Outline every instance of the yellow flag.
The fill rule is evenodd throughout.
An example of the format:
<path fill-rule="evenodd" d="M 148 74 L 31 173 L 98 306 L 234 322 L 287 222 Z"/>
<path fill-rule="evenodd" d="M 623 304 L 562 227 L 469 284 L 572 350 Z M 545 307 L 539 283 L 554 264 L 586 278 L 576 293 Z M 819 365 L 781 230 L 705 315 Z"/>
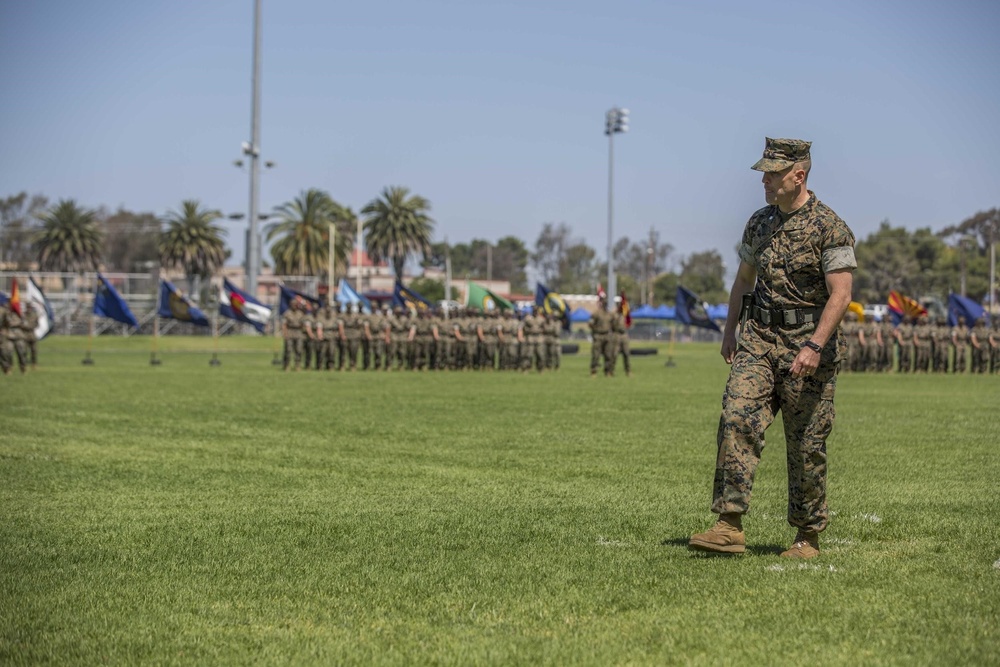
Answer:
<path fill-rule="evenodd" d="M 864 311 L 862 304 L 857 302 L 851 301 L 848 307 L 848 310 L 856 313 L 858 316 L 860 322 L 864 322 L 865 318 Z"/>

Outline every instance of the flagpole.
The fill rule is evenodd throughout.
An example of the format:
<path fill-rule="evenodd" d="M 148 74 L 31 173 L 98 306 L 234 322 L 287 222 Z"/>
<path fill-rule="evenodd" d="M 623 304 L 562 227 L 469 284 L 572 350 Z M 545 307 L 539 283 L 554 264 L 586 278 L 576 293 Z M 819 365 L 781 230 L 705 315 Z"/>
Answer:
<path fill-rule="evenodd" d="M 280 295 L 279 298 L 279 303 L 273 307 L 272 312 L 273 322 L 272 326 L 273 330 L 273 335 L 272 337 L 273 343 L 272 347 L 273 351 L 272 365 L 278 366 L 283 364 L 279 351 L 280 347 L 279 343 L 280 335 L 279 317 L 278 312 L 280 308 Z"/>
<path fill-rule="evenodd" d="M 670 337 L 668 345 L 668 356 L 667 360 L 665 364 L 666 367 L 672 367 L 676 365 L 673 359 L 673 355 L 675 338 L 676 324 L 672 323 L 670 327 Z"/>
<path fill-rule="evenodd" d="M 217 366 L 221 365 L 221 361 L 218 358 L 218 318 L 219 317 L 218 310 L 218 305 L 217 305 L 214 313 L 212 322 L 213 338 L 213 352 L 212 357 L 208 364 L 211 366 Z"/>
<path fill-rule="evenodd" d="M 85 353 L 85 357 L 82 362 L 83 365 L 93 365 L 94 361 L 91 357 L 91 349 L 95 326 L 95 317 L 92 309 L 89 320 L 87 345 Z"/>
<path fill-rule="evenodd" d="M 332 305 L 333 301 L 334 282 L 335 262 L 335 242 L 336 228 L 334 223 L 329 223 L 328 246 L 328 305 Z"/>
<path fill-rule="evenodd" d="M 150 365 L 157 366 L 161 364 L 161 360 L 157 358 L 159 331 L 159 316 L 158 314 L 154 316 L 153 334 L 151 342 L 151 352 Z"/>
<path fill-rule="evenodd" d="M 357 219 L 357 238 L 356 242 L 357 248 L 357 264 L 356 271 L 357 269 L 356 282 L 356 290 L 360 295 L 361 291 L 361 267 L 362 261 L 361 252 L 362 230 L 362 222 L 360 216 Z"/>

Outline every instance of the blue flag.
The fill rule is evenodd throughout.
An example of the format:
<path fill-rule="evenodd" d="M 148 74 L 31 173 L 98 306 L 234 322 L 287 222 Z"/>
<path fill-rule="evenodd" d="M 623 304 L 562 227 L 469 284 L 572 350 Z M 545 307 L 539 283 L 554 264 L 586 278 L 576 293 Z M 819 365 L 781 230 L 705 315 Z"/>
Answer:
<path fill-rule="evenodd" d="M 536 282 L 535 303 L 543 313 L 556 315 L 563 322 L 563 328 L 568 330 L 570 325 L 569 310 L 565 301 L 559 294 L 550 290 L 540 282 Z"/>
<path fill-rule="evenodd" d="M 401 281 L 397 280 L 394 287 L 392 302 L 393 307 L 401 307 L 410 310 L 422 310 L 434 307 L 432 303 L 415 291 L 402 285 Z"/>
<path fill-rule="evenodd" d="M 159 305 L 157 313 L 160 317 L 169 318 L 202 326 L 209 326 L 210 324 L 204 313 L 200 310 L 169 281 L 163 280 L 161 282 Z"/>
<path fill-rule="evenodd" d="M 282 285 L 280 288 L 279 315 L 283 315 L 290 307 L 292 302 L 297 299 L 301 299 L 312 305 L 314 310 L 322 306 L 322 302 L 317 298 L 305 294 Z"/>
<path fill-rule="evenodd" d="M 0 292 L 0 306 L 4 306 L 8 304 L 9 302 L 9 296 L 5 293 L 1 291 Z"/>
<path fill-rule="evenodd" d="M 678 284 L 676 300 L 676 318 L 685 324 L 713 330 L 721 333 L 721 329 L 708 314 L 708 305 L 700 300 L 694 293 Z"/>
<path fill-rule="evenodd" d="M 951 292 L 948 297 L 948 315 L 947 322 L 949 326 L 957 326 L 959 317 L 964 318 L 966 325 L 971 328 L 978 319 L 984 317 L 985 313 L 985 309 L 973 300 Z"/>
<path fill-rule="evenodd" d="M 371 302 L 362 295 L 358 294 L 354 289 L 350 287 L 346 280 L 341 278 L 336 294 L 336 301 L 341 304 L 342 308 L 346 308 L 346 306 L 358 304 L 362 312 L 370 314 L 372 310 Z"/>
<path fill-rule="evenodd" d="M 260 333 L 264 333 L 265 327 L 271 316 L 272 311 L 247 293 L 235 287 L 228 279 L 224 279 L 223 289 L 220 295 L 219 308 L 219 314 L 225 317 L 253 325 Z"/>
<path fill-rule="evenodd" d="M 98 273 L 98 280 L 93 307 L 93 313 L 138 328 L 138 322 L 125 301 L 104 276 Z"/>

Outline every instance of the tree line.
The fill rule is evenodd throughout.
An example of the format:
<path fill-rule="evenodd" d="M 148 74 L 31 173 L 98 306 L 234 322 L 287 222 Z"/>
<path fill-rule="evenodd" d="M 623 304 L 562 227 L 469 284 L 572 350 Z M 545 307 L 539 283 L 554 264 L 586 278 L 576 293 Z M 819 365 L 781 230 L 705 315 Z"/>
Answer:
<path fill-rule="evenodd" d="M 564 294 L 593 293 L 607 272 L 606 256 L 575 235 L 567 222 L 544 222 L 532 248 L 513 235 L 495 241 L 479 238 L 460 243 L 432 242 L 434 227 L 430 200 L 399 186 L 389 186 L 356 213 L 323 190 L 312 187 L 267 214 L 264 229 L 275 274 L 328 277 L 330 230 L 334 229 L 335 278 L 344 275 L 355 247 L 356 228 L 361 221 L 364 249 L 374 261 L 386 261 L 400 277 L 409 259 L 419 257 L 424 269 L 450 270 L 455 280 L 508 280 L 512 293 L 529 294 L 528 269 L 550 289 Z M 231 256 L 223 228 L 215 224 L 226 216 L 193 200 L 184 200 L 178 209 L 161 216 L 125 210 L 89 209 L 68 198 L 51 204 L 46 196 L 21 193 L 0 199 L 0 264 L 23 271 L 36 262 L 42 270 L 77 272 L 102 268 L 113 271 L 144 272 L 157 265 L 182 270 L 189 281 L 212 276 Z M 988 294 L 990 245 L 1000 238 L 1000 209 L 990 209 L 934 232 L 929 227 L 911 231 L 883 221 L 878 230 L 856 243 L 859 267 L 855 280 L 855 301 L 884 302 L 890 289 L 915 296 L 942 295 L 955 291 L 980 301 Z M 673 303 L 677 285 L 682 283 L 706 301 L 719 303 L 728 301 L 725 260 L 716 248 L 679 257 L 673 245 L 664 241 L 652 227 L 644 239 L 619 238 L 612 247 L 618 285 L 634 303 Z M 444 298 L 443 280 L 419 277 L 412 287 L 432 300 Z"/>

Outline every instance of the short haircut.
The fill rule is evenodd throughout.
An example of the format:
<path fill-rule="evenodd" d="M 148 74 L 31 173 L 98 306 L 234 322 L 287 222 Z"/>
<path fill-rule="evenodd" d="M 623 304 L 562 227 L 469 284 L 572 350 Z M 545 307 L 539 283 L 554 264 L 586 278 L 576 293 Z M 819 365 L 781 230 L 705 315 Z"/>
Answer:
<path fill-rule="evenodd" d="M 798 162 L 793 165 L 793 169 L 801 169 L 805 171 L 805 181 L 807 181 L 811 170 L 811 158 L 805 158 L 807 159 Z"/>

